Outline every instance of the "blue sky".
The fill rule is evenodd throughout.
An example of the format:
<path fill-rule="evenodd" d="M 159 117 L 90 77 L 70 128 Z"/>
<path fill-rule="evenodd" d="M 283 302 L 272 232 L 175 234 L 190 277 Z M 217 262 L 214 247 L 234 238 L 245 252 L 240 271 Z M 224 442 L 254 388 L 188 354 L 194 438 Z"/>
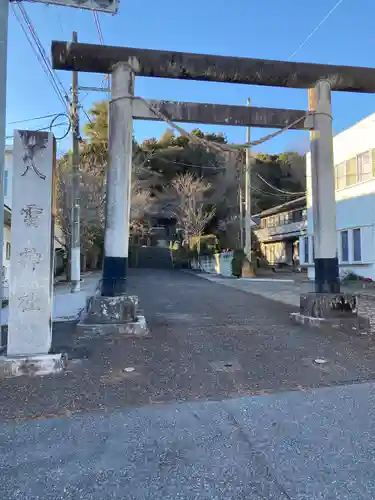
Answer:
<path fill-rule="evenodd" d="M 144 48 L 185 51 L 271 59 L 287 60 L 311 31 L 335 4 L 337 0 L 231 0 L 191 0 L 185 3 L 162 0 L 121 0 L 118 15 L 100 14 L 105 44 Z M 344 0 L 338 8 L 295 57 L 296 61 L 375 67 L 375 34 L 374 30 L 375 0 Z M 8 47 L 7 110 L 7 135 L 11 135 L 14 127 L 10 122 L 64 111 L 62 106 L 31 49 L 10 8 Z M 254 106 L 307 109 L 307 91 L 264 87 L 144 78 L 138 78 L 136 84 L 136 94 L 148 98 L 236 104 L 245 104 L 249 95 Z M 65 7 L 50 6 L 23 2 L 48 54 L 51 40 L 69 40 L 73 31 L 78 31 L 79 42 L 99 43 L 92 12 Z M 371 95 L 340 93 L 334 92 L 333 97 L 334 132 L 338 132 L 375 111 L 375 97 Z M 263 145 L 260 150 L 270 152 L 290 150 L 304 151 L 308 146 L 307 133 L 290 131 Z M 149 137 L 159 137 L 166 127 L 163 123 L 135 122 L 135 136 L 140 140 Z M 200 126 L 205 130 L 222 130 L 230 141 L 241 143 L 245 138 L 245 130 L 238 127 L 226 127 Z M 79 77 L 81 86 L 100 86 L 104 76 L 82 73 Z M 80 99 L 86 110 L 97 100 L 101 98 L 101 94 L 81 92 Z M 38 128 L 48 125 L 49 119 L 15 125 L 20 128 Z M 71 73 L 59 71 L 59 76 L 68 91 L 71 83 Z M 264 129 L 252 129 L 252 138 L 258 138 L 270 131 Z M 69 148 L 69 139 L 60 142 L 58 151 L 62 152 Z M 195 128 L 187 125 L 187 129 Z"/>

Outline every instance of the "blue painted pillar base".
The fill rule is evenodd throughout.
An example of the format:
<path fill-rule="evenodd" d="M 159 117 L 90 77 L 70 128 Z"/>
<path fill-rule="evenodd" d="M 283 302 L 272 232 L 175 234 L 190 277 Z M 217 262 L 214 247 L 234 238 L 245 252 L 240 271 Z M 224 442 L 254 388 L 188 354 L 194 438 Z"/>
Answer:
<path fill-rule="evenodd" d="M 127 275 L 128 265 L 128 257 L 104 257 L 101 295 L 105 297 L 112 297 L 126 294 Z"/>
<path fill-rule="evenodd" d="M 337 258 L 315 258 L 315 293 L 340 293 L 339 267 Z"/>

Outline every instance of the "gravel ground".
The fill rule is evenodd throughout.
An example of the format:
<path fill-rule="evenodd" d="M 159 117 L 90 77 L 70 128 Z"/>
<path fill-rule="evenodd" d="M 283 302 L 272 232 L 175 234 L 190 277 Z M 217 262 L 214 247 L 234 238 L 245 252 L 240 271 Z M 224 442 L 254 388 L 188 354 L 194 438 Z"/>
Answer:
<path fill-rule="evenodd" d="M 176 271 L 146 270 L 134 271 L 130 278 L 130 291 L 139 295 L 153 338 L 132 340 L 108 337 L 78 339 L 74 323 L 57 323 L 54 329 L 54 350 L 59 352 L 66 350 L 73 358 L 85 355 L 85 359 L 72 359 L 67 371 L 61 375 L 31 379 L 24 378 L 1 380 L 0 385 L 0 420 L 21 420 L 31 418 L 45 418 L 94 410 L 108 411 L 114 409 L 175 401 L 218 400 L 246 395 L 370 380 L 375 376 L 375 352 L 371 338 L 359 338 L 309 329 L 290 324 L 288 314 L 293 308 L 258 296 L 233 289 Z M 320 365 L 314 362 L 319 357 L 328 361 Z"/>

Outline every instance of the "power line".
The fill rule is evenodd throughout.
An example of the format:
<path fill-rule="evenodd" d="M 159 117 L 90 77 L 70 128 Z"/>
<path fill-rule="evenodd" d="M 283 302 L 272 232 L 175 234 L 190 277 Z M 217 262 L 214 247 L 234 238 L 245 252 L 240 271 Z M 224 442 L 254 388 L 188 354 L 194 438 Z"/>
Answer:
<path fill-rule="evenodd" d="M 44 65 L 43 60 L 40 55 L 33 43 L 33 42 L 19 14 L 15 8 L 20 5 L 12 3 L 13 13 L 22 30 L 23 31 L 28 42 L 31 48 L 39 62 L 41 66 L 43 71 L 47 77 L 51 84 L 54 90 L 61 102 L 65 105 L 65 103 L 55 83 L 50 74 Z"/>
<path fill-rule="evenodd" d="M 59 113 L 54 113 L 52 114 L 41 116 L 14 121 L 8 123 L 8 125 L 11 125 L 23 123 L 40 120 L 48 118 L 51 118 L 57 115 Z"/>
<path fill-rule="evenodd" d="M 258 193 L 262 195 L 263 196 L 268 196 L 273 198 L 277 198 L 283 200 L 287 200 L 289 196 L 280 194 L 274 193 L 267 192 L 255 187 L 252 187 L 251 190 L 254 193 Z"/>
<path fill-rule="evenodd" d="M 56 93 L 65 108 L 69 111 L 69 98 L 63 85 L 53 70 L 50 62 L 29 16 L 24 6 L 20 3 L 12 4 L 13 12 L 23 31 L 32 49 Z M 18 7 L 19 12 L 16 11 L 16 7 Z M 18 15 L 21 14 L 22 18 Z"/>
<path fill-rule="evenodd" d="M 101 26 L 100 19 L 99 15 L 97 11 L 93 11 L 93 14 L 94 20 L 98 34 L 101 45 L 104 45 L 104 41 L 103 32 Z M 103 86 L 107 83 L 107 91 L 109 94 L 110 88 L 109 89 L 110 82 L 110 75 L 106 75 L 102 82 L 102 86 Z"/>
<path fill-rule="evenodd" d="M 290 196 L 299 195 L 299 196 L 304 195 L 307 193 L 305 192 L 292 192 L 280 189 L 275 186 L 274 186 L 264 179 L 260 174 L 256 174 L 259 179 L 263 181 L 266 185 L 278 192 L 282 193 L 282 194 Z"/>
<path fill-rule="evenodd" d="M 53 69 L 49 58 L 34 27 L 25 7 L 20 2 L 19 7 L 21 11 L 34 40 L 37 45 L 39 51 L 45 62 L 46 66 L 51 73 L 54 79 L 58 84 L 65 99 L 68 104 L 70 103 L 69 97 L 62 83 Z"/>
<path fill-rule="evenodd" d="M 326 15 L 318 24 L 309 34 L 296 50 L 291 55 L 288 60 L 290 61 L 305 45 L 311 38 L 316 32 L 325 22 L 331 15 L 339 6 L 343 1 L 344 0 L 338 0 L 336 3 Z"/>
<path fill-rule="evenodd" d="M 97 11 L 93 11 L 93 15 L 96 27 L 98 32 L 99 38 L 101 44 L 104 45 L 104 40 L 102 31 L 100 23 L 99 15 L 98 15 Z"/>
<path fill-rule="evenodd" d="M 217 171 L 222 171 L 228 169 L 226 167 L 218 166 L 198 165 L 196 164 L 191 164 L 183 162 L 172 160 L 170 160 L 163 158 L 155 156 L 154 160 L 160 161 L 166 163 L 175 164 L 179 166 L 189 167 L 190 168 L 205 169 L 209 169 Z"/>
<path fill-rule="evenodd" d="M 48 126 L 37 129 L 36 131 L 40 131 L 51 130 L 51 128 L 67 125 L 69 126 L 69 131 L 70 129 L 70 122 L 61 122 L 54 124 L 52 123 L 49 125 Z M 13 135 L 8 135 L 10 136 L 6 136 L 6 139 L 12 139 L 13 137 Z M 60 137 L 59 141 L 61 139 Z"/>

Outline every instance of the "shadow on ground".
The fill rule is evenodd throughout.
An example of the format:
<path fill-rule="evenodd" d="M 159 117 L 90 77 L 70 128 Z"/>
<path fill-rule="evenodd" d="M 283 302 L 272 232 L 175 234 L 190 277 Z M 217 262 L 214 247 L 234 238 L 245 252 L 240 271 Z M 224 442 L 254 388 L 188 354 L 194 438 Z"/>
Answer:
<path fill-rule="evenodd" d="M 0 381 L 0 420 L 37 418 L 45 418 L 95 410 L 102 411 L 175 401 L 220 400 L 245 395 L 311 388 L 373 379 L 375 374 L 375 348 L 369 338 L 359 338 L 313 330 L 290 324 L 288 314 L 294 309 L 283 304 L 204 280 L 182 272 L 143 269 L 131 272 L 129 292 L 139 295 L 152 334 L 152 338 L 132 340 L 112 337 L 78 338 L 74 323 L 54 323 L 53 346 L 56 352 L 67 351 L 71 359 L 66 373 L 54 377 L 8 379 Z M 317 357 L 326 360 L 323 364 L 315 363 Z"/>

